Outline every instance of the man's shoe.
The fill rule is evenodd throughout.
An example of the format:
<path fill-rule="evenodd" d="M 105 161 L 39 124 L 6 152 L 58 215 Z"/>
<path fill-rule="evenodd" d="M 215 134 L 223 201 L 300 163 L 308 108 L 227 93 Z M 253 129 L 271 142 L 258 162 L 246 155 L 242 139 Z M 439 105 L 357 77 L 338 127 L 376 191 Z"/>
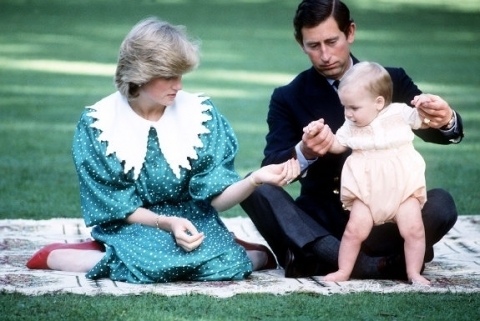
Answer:
<path fill-rule="evenodd" d="M 406 268 L 405 258 L 403 254 L 395 254 L 381 258 L 378 266 L 378 270 L 380 273 L 382 278 L 387 279 L 406 280 L 408 279 L 407 275 Z"/>
<path fill-rule="evenodd" d="M 299 274 L 298 269 L 296 265 L 295 258 L 293 252 L 289 249 L 287 249 L 284 268 L 285 272 L 285 277 L 288 278 L 295 278 L 302 277 Z"/>
<path fill-rule="evenodd" d="M 296 259 L 294 253 L 289 249 L 287 249 L 284 268 L 285 272 L 285 278 L 303 278 L 312 276 L 316 275 L 318 268 L 318 263 L 313 260 L 304 259 L 300 260 Z"/>
<path fill-rule="evenodd" d="M 407 276 L 405 259 L 404 254 L 397 254 L 389 256 L 381 258 L 378 266 L 378 270 L 381 274 L 384 279 L 408 280 L 408 276 Z M 423 273 L 425 268 L 425 264 L 423 264 L 420 272 L 421 275 Z M 431 259 L 433 259 L 433 249 L 431 248 Z M 425 261 L 428 262 L 427 260 L 428 250 L 426 253 L 426 257 Z"/>

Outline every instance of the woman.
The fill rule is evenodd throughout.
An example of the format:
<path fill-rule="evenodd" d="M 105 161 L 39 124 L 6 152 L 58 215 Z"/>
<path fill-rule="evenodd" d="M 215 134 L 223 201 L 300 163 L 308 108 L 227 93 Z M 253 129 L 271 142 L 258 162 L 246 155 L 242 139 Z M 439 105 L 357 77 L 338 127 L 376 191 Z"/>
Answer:
<path fill-rule="evenodd" d="M 73 156 L 80 183 L 81 204 L 86 226 L 93 226 L 92 236 L 96 241 L 76 244 L 52 244 L 37 252 L 27 264 L 28 268 L 47 268 L 66 271 L 87 272 L 87 277 L 93 279 L 106 277 L 116 281 L 139 283 L 170 282 L 180 280 L 237 280 L 245 278 L 255 269 L 276 266 L 275 260 L 266 247 L 248 243 L 235 239 L 219 218 L 218 212 L 228 209 L 246 198 L 259 184 L 268 183 L 283 186 L 299 175 L 299 166 L 296 160 L 261 168 L 242 180 L 234 170 L 234 158 L 237 152 L 237 141 L 231 127 L 207 97 L 182 91 L 182 75 L 198 65 L 198 45 L 188 39 L 182 28 L 153 18 L 138 22 L 121 44 L 115 79 L 117 92 L 86 108 L 77 126 L 73 144 Z M 246 252 L 238 243 L 253 251 Z"/>

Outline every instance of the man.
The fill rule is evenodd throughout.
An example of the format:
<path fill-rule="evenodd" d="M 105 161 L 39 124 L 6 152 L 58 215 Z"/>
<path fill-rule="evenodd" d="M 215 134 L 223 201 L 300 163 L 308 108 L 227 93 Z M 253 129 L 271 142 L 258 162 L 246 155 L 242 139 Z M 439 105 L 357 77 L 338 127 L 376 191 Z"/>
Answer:
<path fill-rule="evenodd" d="M 304 0 L 298 6 L 294 20 L 295 38 L 312 63 L 312 67 L 302 72 L 289 84 L 275 89 L 271 97 L 267 120 L 269 127 L 262 165 L 284 162 L 294 155 L 300 161 L 302 168 L 300 196 L 294 200 L 282 189 L 266 184 L 257 188 L 256 192 L 243 202 L 242 206 L 275 253 L 279 263 L 285 270 L 285 277 L 304 277 L 314 275 L 323 275 L 337 269 L 339 243 L 345 228 L 349 213 L 343 209 L 339 196 L 341 170 L 348 153 L 337 155 L 326 153 L 333 142 L 333 134 L 344 122 L 345 116 L 335 86 L 349 68 L 359 61 L 350 53 L 350 46 L 354 42 L 356 27 L 345 4 L 337 0 Z M 439 96 L 422 94 L 402 68 L 387 68 L 394 84 L 393 101 L 406 103 L 419 108 L 419 113 L 429 127 L 415 132 L 424 141 L 441 144 L 459 143 L 464 135 L 461 117 Z M 373 228 L 371 234 L 363 244 L 352 274 L 355 278 L 406 278 L 403 241 L 395 224 L 387 223 Z M 428 191 L 428 200 L 422 211 L 426 237 L 426 249 L 425 262 L 433 260 L 433 246 L 449 231 L 456 221 L 457 215 L 455 204 L 450 194 L 441 188 Z M 310 123 L 315 124 L 316 131 L 304 133 L 302 129 Z"/>

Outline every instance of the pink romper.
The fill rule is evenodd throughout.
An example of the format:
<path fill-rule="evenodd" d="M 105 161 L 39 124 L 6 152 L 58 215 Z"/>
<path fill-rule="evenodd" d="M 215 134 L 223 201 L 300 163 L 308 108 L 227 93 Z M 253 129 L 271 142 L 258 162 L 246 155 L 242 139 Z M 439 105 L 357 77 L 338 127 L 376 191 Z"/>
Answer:
<path fill-rule="evenodd" d="M 410 197 L 416 197 L 419 201 L 422 208 L 426 201 L 425 163 L 421 155 L 414 148 L 413 143 L 414 135 L 412 130 L 421 127 L 421 121 L 416 108 L 412 108 L 405 104 L 393 103 L 383 109 L 377 117 L 368 126 L 358 127 L 347 119 L 343 125 L 336 133 L 337 138 L 341 144 L 352 148 L 352 153 L 347 159 L 342 170 L 341 185 L 341 200 L 349 211 L 355 199 L 359 199 L 370 208 L 373 219 L 375 225 L 393 221 L 400 204 Z"/>

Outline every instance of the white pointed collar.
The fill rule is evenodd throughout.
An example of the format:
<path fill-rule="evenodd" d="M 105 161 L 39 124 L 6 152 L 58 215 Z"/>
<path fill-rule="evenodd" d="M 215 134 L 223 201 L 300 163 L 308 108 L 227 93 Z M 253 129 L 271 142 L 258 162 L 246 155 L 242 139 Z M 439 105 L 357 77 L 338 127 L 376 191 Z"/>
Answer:
<path fill-rule="evenodd" d="M 92 106 L 86 107 L 92 111 L 88 115 L 95 119 L 91 126 L 102 131 L 97 140 L 107 142 L 106 156 L 114 153 L 118 159 L 124 163 L 124 172 L 127 173 L 133 169 L 135 179 L 137 179 L 146 157 L 149 132 L 152 127 L 157 131 L 158 143 L 165 158 L 176 177 L 180 178 L 180 168 L 191 169 L 189 159 L 197 159 L 196 148 L 204 146 L 198 135 L 209 132 L 204 123 L 212 118 L 203 112 L 212 109 L 209 104 L 201 104 L 209 98 L 199 94 L 195 94 L 179 91 L 172 105 L 167 107 L 162 117 L 158 121 L 154 122 L 144 119 L 133 111 L 128 103 L 127 99 L 118 92 L 106 97 Z"/>

